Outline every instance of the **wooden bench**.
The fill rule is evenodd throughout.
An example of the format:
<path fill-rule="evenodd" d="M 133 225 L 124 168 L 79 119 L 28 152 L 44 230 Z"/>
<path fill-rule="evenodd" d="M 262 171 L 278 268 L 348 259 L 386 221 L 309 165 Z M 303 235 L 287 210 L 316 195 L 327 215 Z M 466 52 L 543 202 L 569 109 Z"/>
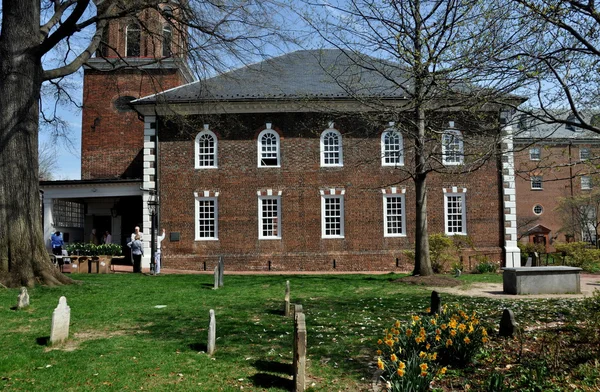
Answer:
<path fill-rule="evenodd" d="M 580 283 L 580 276 L 581 268 L 561 266 L 548 266 L 546 267 L 527 267 L 503 268 L 503 290 L 505 293 L 518 295 L 527 294 L 581 294 Z"/>

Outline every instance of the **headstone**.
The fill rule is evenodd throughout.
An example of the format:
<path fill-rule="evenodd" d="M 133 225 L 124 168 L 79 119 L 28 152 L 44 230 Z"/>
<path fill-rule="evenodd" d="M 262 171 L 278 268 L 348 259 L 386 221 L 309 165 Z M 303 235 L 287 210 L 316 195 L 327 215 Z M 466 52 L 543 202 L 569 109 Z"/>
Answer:
<path fill-rule="evenodd" d="M 209 312 L 209 320 L 208 335 L 207 350 L 207 354 L 211 355 L 213 354 L 215 350 L 216 338 L 216 323 L 215 314 L 213 309 L 212 308 Z"/>
<path fill-rule="evenodd" d="M 221 255 L 219 258 L 219 287 L 223 287 L 224 285 L 224 280 L 223 276 L 224 272 L 224 263 L 223 258 Z"/>
<path fill-rule="evenodd" d="M 219 285 L 219 266 L 215 266 L 214 271 L 214 284 L 213 288 L 214 290 L 218 289 Z"/>
<path fill-rule="evenodd" d="M 526 263 L 525 267 L 532 267 L 532 257 L 528 257 Z"/>
<path fill-rule="evenodd" d="M 28 292 L 26 287 L 21 287 L 20 292 L 18 296 L 17 309 L 22 309 L 30 305 Z"/>
<path fill-rule="evenodd" d="M 54 344 L 59 343 L 67 339 L 69 334 L 70 316 L 70 308 L 67 304 L 66 296 L 61 296 L 58 305 L 53 312 L 50 339 L 50 344 Z"/>
<path fill-rule="evenodd" d="M 455 272 L 455 277 L 457 277 L 457 278 L 461 276 L 462 271 L 460 269 L 456 269 Z"/>
<path fill-rule="evenodd" d="M 294 320 L 298 313 L 303 313 L 303 306 L 300 304 L 293 304 L 292 308 L 294 309 L 294 314 L 293 312 Z"/>
<path fill-rule="evenodd" d="M 301 392 L 305 390 L 306 364 L 307 333 L 304 313 L 297 313 L 295 317 L 294 328 L 294 349 L 293 368 L 294 372 L 293 377 L 293 383 L 294 385 L 293 390 L 296 392 Z"/>
<path fill-rule="evenodd" d="M 440 314 L 441 312 L 441 302 L 439 294 L 437 291 L 432 291 L 431 296 L 431 301 L 430 314 Z"/>
<path fill-rule="evenodd" d="M 514 313 L 509 309 L 504 309 L 500 323 L 499 328 L 499 336 L 508 337 L 512 337 L 516 331 L 517 325 L 514 318 Z"/>
<path fill-rule="evenodd" d="M 290 285 L 289 281 L 286 281 L 286 286 L 284 304 L 284 315 L 286 316 L 290 316 Z"/>

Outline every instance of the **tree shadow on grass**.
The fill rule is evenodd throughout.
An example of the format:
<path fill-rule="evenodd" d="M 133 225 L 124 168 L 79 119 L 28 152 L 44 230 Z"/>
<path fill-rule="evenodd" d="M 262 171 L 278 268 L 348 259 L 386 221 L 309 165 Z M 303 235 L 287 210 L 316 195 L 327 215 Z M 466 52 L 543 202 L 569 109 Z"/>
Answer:
<path fill-rule="evenodd" d="M 287 390 L 293 390 L 293 380 L 288 379 L 283 377 L 266 373 L 258 373 L 249 377 L 249 378 L 256 387 L 263 388 L 277 388 Z"/>

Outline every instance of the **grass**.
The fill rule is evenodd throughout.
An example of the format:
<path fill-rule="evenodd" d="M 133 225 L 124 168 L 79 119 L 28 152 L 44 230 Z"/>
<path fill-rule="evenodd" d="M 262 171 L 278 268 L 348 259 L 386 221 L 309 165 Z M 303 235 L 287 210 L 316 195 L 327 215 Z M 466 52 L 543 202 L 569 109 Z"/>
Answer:
<path fill-rule="evenodd" d="M 18 289 L 0 290 L 0 348 L 0 389 L 30 391 L 62 390 L 67 391 L 167 390 L 192 391 L 256 391 L 283 391 L 291 389 L 291 373 L 293 321 L 283 316 L 282 309 L 286 280 L 290 281 L 292 302 L 302 304 L 307 318 L 308 338 L 308 386 L 314 391 L 360 391 L 369 389 L 373 377 L 376 342 L 383 330 L 397 319 L 404 320 L 428 307 L 430 291 L 421 287 L 392 283 L 401 275 L 257 276 L 225 276 L 225 288 L 212 290 L 212 275 L 181 275 L 149 276 L 134 274 L 76 276 L 83 284 L 57 288 L 37 287 L 30 290 L 31 306 L 23 311 L 10 310 L 16 303 Z M 526 300 L 522 301 L 459 297 L 442 294 L 443 302 L 460 302 L 465 308 L 483 313 L 486 318 L 496 323 L 504 307 L 510 306 L 518 317 L 526 315 L 527 322 L 547 322 L 570 315 L 577 300 Z M 71 312 L 70 340 L 63 345 L 48 348 L 44 343 L 49 335 L 52 312 L 62 295 L 67 297 Z M 217 324 L 217 351 L 212 358 L 205 354 L 209 309 L 215 309 Z M 464 282 L 501 282 L 499 275 L 462 275 Z"/>

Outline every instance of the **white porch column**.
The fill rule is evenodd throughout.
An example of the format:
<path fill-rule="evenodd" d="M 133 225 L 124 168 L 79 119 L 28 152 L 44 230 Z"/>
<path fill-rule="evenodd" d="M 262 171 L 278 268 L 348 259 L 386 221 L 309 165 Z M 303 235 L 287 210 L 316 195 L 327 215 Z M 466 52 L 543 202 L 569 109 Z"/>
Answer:
<path fill-rule="evenodd" d="M 142 197 L 143 203 L 143 225 L 144 239 L 143 243 L 144 247 L 144 255 L 142 259 L 142 268 L 150 269 L 151 253 L 151 240 L 152 236 L 151 229 L 151 217 L 148 206 L 150 190 L 156 192 L 156 182 L 155 178 L 156 172 L 156 153 L 157 149 L 156 142 L 156 116 L 144 116 L 144 138 L 143 161 L 143 186 L 144 192 Z"/>
<path fill-rule="evenodd" d="M 520 250 L 517 245 L 517 224 L 516 201 L 515 171 L 514 166 L 513 131 L 512 126 L 508 125 L 503 128 L 501 141 L 502 155 L 502 170 L 503 192 L 504 221 L 505 267 L 521 267 L 520 254 Z"/>
<path fill-rule="evenodd" d="M 43 230 L 44 242 L 48 250 L 51 250 L 51 236 L 54 231 L 54 221 L 52 212 L 53 202 L 54 199 L 43 196 Z"/>

